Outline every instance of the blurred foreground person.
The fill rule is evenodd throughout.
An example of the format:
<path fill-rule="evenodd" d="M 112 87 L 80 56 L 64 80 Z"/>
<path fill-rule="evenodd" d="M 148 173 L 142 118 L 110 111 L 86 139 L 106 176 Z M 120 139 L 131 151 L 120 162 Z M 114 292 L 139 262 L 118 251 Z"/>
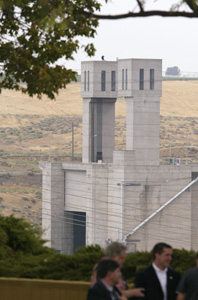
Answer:
<path fill-rule="evenodd" d="M 123 243 L 117 242 L 113 242 L 107 246 L 104 250 L 104 258 L 101 259 L 109 258 L 112 259 L 118 263 L 121 269 L 124 262 L 125 262 L 127 253 L 126 252 L 127 248 Z M 126 296 L 127 298 L 136 297 L 144 297 L 144 288 L 139 288 L 129 289 L 128 285 L 122 274 L 121 272 L 116 287 L 118 288 L 122 295 Z M 93 286 L 97 280 L 96 269 L 97 269 L 97 265 L 96 263 L 93 270 L 91 282 L 91 286 Z"/>
<path fill-rule="evenodd" d="M 126 296 L 121 295 L 120 291 L 116 288 L 115 284 L 118 282 L 120 275 L 120 267 L 118 263 L 114 260 L 110 259 L 103 259 L 98 263 L 97 268 L 97 277 L 98 279 L 96 283 L 89 289 L 87 297 L 87 300 L 127 300 Z"/>
<path fill-rule="evenodd" d="M 178 297 L 177 295 L 177 300 L 197 300 L 198 298 L 198 252 L 196 255 L 196 267 L 192 268 L 185 273 L 177 289 Z"/>

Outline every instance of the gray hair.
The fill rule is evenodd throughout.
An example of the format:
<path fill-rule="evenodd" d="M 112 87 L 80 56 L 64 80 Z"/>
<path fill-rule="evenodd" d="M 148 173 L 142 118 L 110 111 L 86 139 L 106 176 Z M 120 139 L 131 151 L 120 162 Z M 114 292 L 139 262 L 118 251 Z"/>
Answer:
<path fill-rule="evenodd" d="M 121 255 L 122 252 L 127 250 L 127 248 L 123 243 L 117 242 L 113 242 L 107 246 L 104 250 L 104 255 L 108 257 L 114 256 L 118 256 Z"/>

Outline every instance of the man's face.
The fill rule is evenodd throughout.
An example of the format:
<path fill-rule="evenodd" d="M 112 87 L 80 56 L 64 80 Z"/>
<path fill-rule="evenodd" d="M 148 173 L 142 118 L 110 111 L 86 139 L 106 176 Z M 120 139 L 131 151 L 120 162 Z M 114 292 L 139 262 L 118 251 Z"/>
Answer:
<path fill-rule="evenodd" d="M 113 285 L 117 284 L 121 275 L 120 268 L 117 268 L 115 271 L 111 272 L 110 271 L 111 281 L 112 285 Z"/>
<path fill-rule="evenodd" d="M 123 250 L 119 256 L 114 256 L 113 258 L 116 262 L 117 260 L 117 262 L 120 266 L 121 268 L 126 259 L 126 252 L 124 249 L 124 252 Z"/>
<path fill-rule="evenodd" d="M 172 249 L 170 248 L 164 248 L 162 253 L 160 254 L 156 253 L 155 256 L 155 261 L 154 261 L 156 265 L 157 266 L 162 270 L 164 270 L 167 266 L 168 268 L 172 259 Z"/>

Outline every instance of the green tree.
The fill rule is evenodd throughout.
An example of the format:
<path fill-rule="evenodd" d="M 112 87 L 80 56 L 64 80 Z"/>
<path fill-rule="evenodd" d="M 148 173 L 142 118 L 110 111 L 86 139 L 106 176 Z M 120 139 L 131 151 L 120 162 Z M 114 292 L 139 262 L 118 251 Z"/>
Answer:
<path fill-rule="evenodd" d="M 37 255 L 45 253 L 51 253 L 53 250 L 44 246 L 45 240 L 42 239 L 42 232 L 38 225 L 32 224 L 25 220 L 21 218 L 17 218 L 12 215 L 7 217 L 0 215 L 0 259 L 3 259 L 13 257 L 17 255 L 26 255 L 24 254 L 33 255 Z"/>
<path fill-rule="evenodd" d="M 82 46 L 89 57 L 93 55 L 95 51 L 94 45 L 88 42 L 83 45 L 79 42 L 81 37 L 93 38 L 95 36 L 97 27 L 100 19 L 117 19 L 154 16 L 198 18 L 198 0 L 180 0 L 166 11 L 160 10 L 153 10 L 149 11 L 145 10 L 146 0 L 130 0 L 135 9 L 124 14 L 112 15 L 100 15 L 101 0 L 0 0 L 0 79 L 0 89 L 5 88 L 19 90 L 32 96 L 36 94 L 39 98 L 44 94 L 53 99 L 60 88 L 64 88 L 66 84 L 76 79 L 76 72 L 66 68 L 64 63 L 60 64 L 60 59 L 65 61 L 73 59 L 74 55 Z M 104 0 L 105 3 L 111 0 Z"/>
<path fill-rule="evenodd" d="M 67 83 L 76 79 L 76 73 L 70 69 L 57 63 L 59 59 L 72 60 L 75 52 L 77 52 L 80 46 L 84 47 L 85 52 L 90 56 L 94 54 L 95 49 L 92 43 L 88 43 L 85 45 L 80 45 L 79 39 L 81 36 L 88 37 L 94 37 L 98 23 L 97 18 L 88 17 L 82 12 L 86 11 L 93 12 L 100 9 L 100 4 L 94 0 L 10 0 L 0 0 L 0 65 L 1 69 L 0 76 L 1 76 L 0 89 L 5 88 L 19 90 L 32 96 L 35 94 L 39 97 L 44 94 L 53 99 L 59 89 L 65 87 Z"/>
<path fill-rule="evenodd" d="M 168 75 L 179 76 L 181 74 L 180 69 L 176 66 L 172 67 L 168 67 L 165 74 Z"/>

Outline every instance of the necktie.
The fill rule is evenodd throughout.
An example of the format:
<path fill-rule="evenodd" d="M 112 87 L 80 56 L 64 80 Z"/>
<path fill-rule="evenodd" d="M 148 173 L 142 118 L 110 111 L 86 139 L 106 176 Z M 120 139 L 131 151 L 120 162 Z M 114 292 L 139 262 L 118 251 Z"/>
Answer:
<path fill-rule="evenodd" d="M 119 295 L 116 291 L 116 290 L 113 289 L 111 293 L 112 299 L 113 300 L 120 300 L 120 296 Z"/>

